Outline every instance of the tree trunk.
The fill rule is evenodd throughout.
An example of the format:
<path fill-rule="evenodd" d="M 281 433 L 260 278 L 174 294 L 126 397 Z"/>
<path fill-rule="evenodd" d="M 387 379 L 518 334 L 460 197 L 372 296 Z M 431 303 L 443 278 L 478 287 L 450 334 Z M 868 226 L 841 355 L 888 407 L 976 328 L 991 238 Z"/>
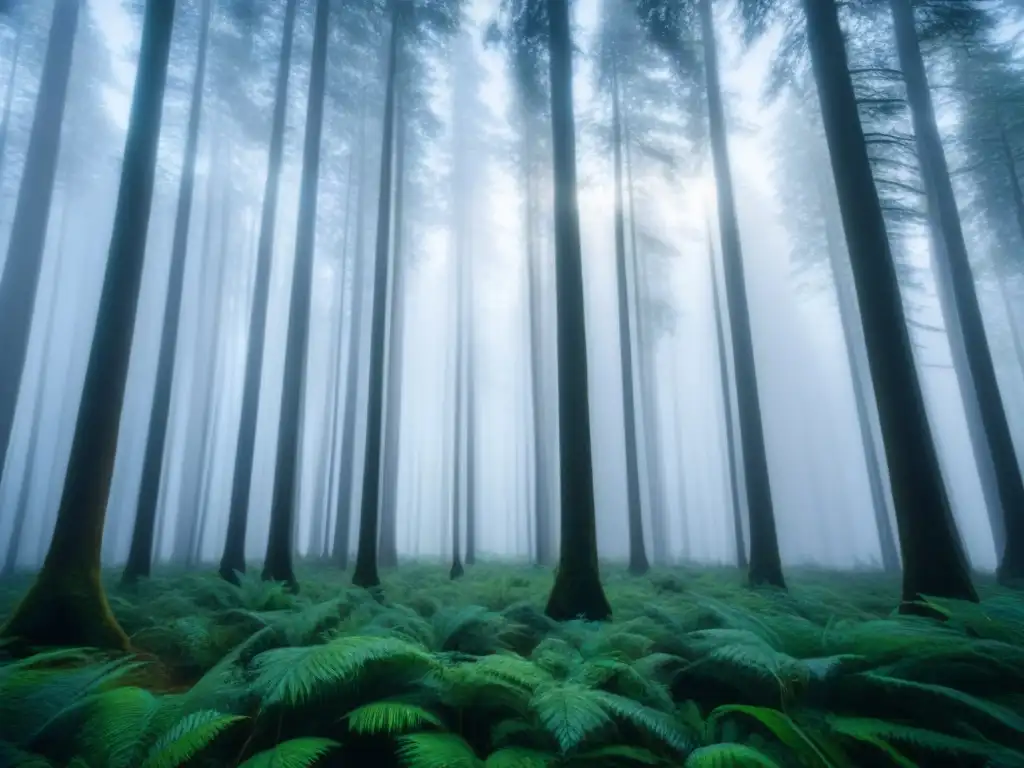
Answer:
<path fill-rule="evenodd" d="M 257 424 L 264 353 L 265 333 L 269 299 L 271 261 L 274 248 L 279 180 L 282 161 L 286 111 L 288 99 L 288 86 L 297 0 L 288 0 L 285 12 L 281 53 L 276 85 L 266 179 L 261 215 L 260 234 L 257 248 L 255 285 L 248 334 L 240 423 L 232 482 L 232 490 L 225 546 L 219 569 L 222 578 L 237 584 L 236 572 L 246 571 L 245 548 Z"/>
<path fill-rule="evenodd" d="M 849 372 L 851 378 L 860 437 L 864 455 L 883 568 L 887 572 L 897 572 L 900 568 L 899 556 L 889 516 L 889 505 L 882 470 L 882 459 L 879 455 L 872 427 L 870 394 L 865 388 L 858 356 L 861 341 L 857 333 L 858 316 L 855 297 L 847 278 L 848 266 L 845 261 L 839 212 L 826 201 L 833 201 L 833 193 L 820 175 L 816 173 L 817 191 L 825 228 L 827 250 L 835 288 Z"/>
<path fill-rule="evenodd" d="M 382 424 L 384 388 L 384 359 L 386 342 L 387 295 L 390 267 L 389 261 L 391 218 L 393 198 L 393 170 L 395 143 L 395 80 L 400 26 L 400 0 L 391 0 L 391 28 L 387 69 L 385 102 L 372 304 L 367 419 L 367 444 L 364 465 L 357 558 L 353 578 L 354 585 L 366 588 L 379 586 L 377 563 L 382 447 Z"/>
<path fill-rule="evenodd" d="M 553 152 L 556 265 L 560 458 L 561 532 L 559 564 L 546 608 L 547 615 L 556 620 L 570 620 L 581 617 L 593 621 L 608 620 L 612 613 L 600 580 L 597 546 L 593 476 L 583 275 L 577 195 L 575 133 L 572 87 L 572 44 L 568 0 L 552 0 L 548 4 L 550 48 L 550 75 Z"/>
<path fill-rule="evenodd" d="M 203 0 L 197 64 L 194 77 L 182 172 L 178 197 L 166 301 L 163 314 L 154 396 L 150 412 L 150 423 L 144 450 L 143 466 L 130 549 L 122 580 L 128 584 L 150 575 L 155 522 L 170 411 L 185 269 L 193 201 L 195 169 L 204 90 L 209 30 L 213 0 Z"/>
<path fill-rule="evenodd" d="M 621 359 L 620 370 L 623 404 L 623 414 L 627 500 L 627 517 L 629 541 L 629 572 L 635 575 L 644 574 L 650 569 L 645 547 L 640 486 L 634 382 L 633 349 L 629 295 L 630 287 L 627 283 L 627 265 L 623 194 L 622 124 L 618 77 L 616 64 L 612 63 L 612 78 L 614 193 L 614 232 L 616 257 L 618 332 Z"/>
<path fill-rule="evenodd" d="M 70 0 L 57 4 L 54 10 L 33 120 L 13 222 L 9 237 L 7 257 L 0 274 L 0 480 L 3 475 L 15 417 L 19 391 L 28 348 L 60 149 L 62 126 L 75 37 L 82 0 Z"/>
<path fill-rule="evenodd" d="M 723 413 L 726 437 L 727 461 L 731 499 L 731 506 L 736 550 L 737 564 L 740 568 L 748 568 L 747 549 L 745 545 L 742 515 L 743 511 L 741 496 L 734 429 L 732 391 L 727 360 L 728 352 L 725 335 L 715 254 L 709 225 L 708 234 L 711 285 L 716 331 L 716 340 L 719 362 L 719 374 L 722 393 Z"/>
<path fill-rule="evenodd" d="M 29 441 L 26 453 L 26 468 L 17 499 L 14 518 L 0 577 L 10 576 L 15 570 L 25 523 L 28 517 L 28 504 L 36 468 L 39 436 L 42 430 L 42 409 L 45 389 L 40 385 L 34 395 Z M 54 278 L 54 287 L 49 309 L 43 330 L 44 341 L 40 361 L 40 381 L 45 381 L 48 375 L 50 351 L 55 333 L 55 322 L 58 294 L 58 287 L 64 260 L 68 215 L 68 196 L 65 192 L 64 203 L 61 207 L 58 228 L 58 243 L 54 252 L 55 260 L 53 272 Z"/>
<path fill-rule="evenodd" d="M 897 522 L 903 566 L 903 599 L 905 608 L 925 596 L 978 600 L 958 538 L 917 374 L 897 276 L 859 115 L 835 0 L 803 0 L 809 45 L 854 279 L 882 432 Z"/>
<path fill-rule="evenodd" d="M 129 641 L 111 612 L 100 579 L 100 560 L 104 520 L 118 437 L 149 222 L 175 3 L 171 0 L 150 0 L 146 5 L 141 46 L 111 242 L 97 319 L 58 517 L 46 558 L 33 586 L 0 631 L 0 636 L 20 638 L 27 646 L 62 645 L 126 650 Z"/>
<path fill-rule="evenodd" d="M 386 383 L 387 413 L 385 421 L 383 481 L 378 566 L 387 568 L 398 567 L 397 539 L 398 489 L 401 432 L 405 323 L 407 294 L 406 285 L 408 266 L 407 259 L 403 251 L 405 164 L 407 133 L 402 101 L 399 96 L 396 108 L 397 135 L 395 151 L 394 227 L 392 255 L 393 269 L 390 303 L 390 324 Z"/>
<path fill-rule="evenodd" d="M 355 457 L 357 440 L 356 429 L 356 417 L 359 399 L 360 367 L 363 336 L 362 328 L 365 311 L 364 304 L 367 292 L 365 246 L 365 207 L 367 170 L 364 158 L 361 160 L 356 194 L 355 239 L 353 256 L 354 266 L 352 286 L 352 327 L 349 344 L 345 390 L 345 408 L 340 439 L 342 443 L 336 498 L 337 508 L 332 550 L 334 563 L 343 569 L 347 567 L 349 555 Z M 366 157 L 366 117 L 361 119 L 359 145 L 361 159 Z"/>
<path fill-rule="evenodd" d="M 318 188 L 330 14 L 330 0 L 316 0 L 314 38 L 308 99 L 294 269 L 289 306 L 288 328 L 274 487 L 272 500 L 269 535 L 262 579 L 284 582 L 294 591 L 298 587 L 293 568 L 293 525 L 296 518 L 295 509 L 299 502 L 298 458 L 302 445 L 302 429 L 304 394 L 308 364 L 308 344 L 315 244 Z"/>
<path fill-rule="evenodd" d="M 739 422 L 740 443 L 742 451 L 750 538 L 748 578 L 751 586 L 766 585 L 785 588 L 781 566 L 760 405 L 741 244 L 728 153 L 726 126 L 719 77 L 716 45 L 710 0 L 700 0 L 700 8 L 712 156 L 716 183 L 725 293 L 730 322 Z"/>

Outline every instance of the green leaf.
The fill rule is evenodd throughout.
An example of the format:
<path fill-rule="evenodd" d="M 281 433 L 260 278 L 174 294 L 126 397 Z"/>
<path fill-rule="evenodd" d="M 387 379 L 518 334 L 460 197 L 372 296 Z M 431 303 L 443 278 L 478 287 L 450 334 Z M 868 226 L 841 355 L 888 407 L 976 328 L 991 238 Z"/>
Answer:
<path fill-rule="evenodd" d="M 192 759 L 210 744 L 221 733 L 233 724 L 246 718 L 239 716 L 225 714 L 211 710 L 203 710 L 188 715 L 181 719 L 159 739 L 149 752 L 142 768 L 177 768 Z"/>
<path fill-rule="evenodd" d="M 809 764 L 821 768 L 830 768 L 834 765 L 809 736 L 789 717 L 783 713 L 771 708 L 740 705 L 724 705 L 715 709 L 708 717 L 709 724 L 730 713 L 744 714 L 756 719 L 782 742 Z"/>
<path fill-rule="evenodd" d="M 436 715 L 419 706 L 397 701 L 381 701 L 365 705 L 354 710 L 347 716 L 350 729 L 356 733 L 369 734 L 385 734 L 390 735 L 429 725 L 443 728 L 443 723 Z"/>
<path fill-rule="evenodd" d="M 578 685 L 550 685 L 541 687 L 530 701 L 530 707 L 537 715 L 545 729 L 554 737 L 563 753 L 567 752 L 580 745 L 588 735 L 610 724 L 612 720 L 591 691 Z"/>
<path fill-rule="evenodd" d="M 241 764 L 238 768 L 307 768 L 317 762 L 324 755 L 341 745 L 331 739 L 317 738 L 296 738 L 282 743 L 269 750 L 258 753 Z"/>
<path fill-rule="evenodd" d="M 616 768 L 622 768 L 631 764 L 650 765 L 657 765 L 665 762 L 662 758 L 647 749 L 623 745 L 614 745 L 586 751 L 571 759 L 570 763 L 588 766 L 604 764 Z"/>
<path fill-rule="evenodd" d="M 556 757 L 549 753 L 518 747 L 511 747 L 496 751 L 489 755 L 484 764 L 485 768 L 546 768 L 555 762 Z"/>
<path fill-rule="evenodd" d="M 419 733 L 400 737 L 399 757 L 408 768 L 480 768 L 482 762 L 476 756 L 471 746 L 459 736 L 447 733 Z"/>
<path fill-rule="evenodd" d="M 701 747 L 690 754 L 685 763 L 685 768 L 780 768 L 779 764 L 771 758 L 758 750 L 742 744 L 732 743 L 724 743 Z"/>

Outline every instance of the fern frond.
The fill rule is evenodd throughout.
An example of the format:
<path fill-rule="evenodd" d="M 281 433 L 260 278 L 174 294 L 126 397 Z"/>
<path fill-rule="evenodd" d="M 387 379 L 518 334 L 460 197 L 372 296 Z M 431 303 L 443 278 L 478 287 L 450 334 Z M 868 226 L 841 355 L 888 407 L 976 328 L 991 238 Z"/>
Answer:
<path fill-rule="evenodd" d="M 484 768 L 547 768 L 556 762 L 556 756 L 549 753 L 518 747 L 510 747 L 491 753 L 484 762 Z"/>
<path fill-rule="evenodd" d="M 400 737 L 399 757 L 408 768 L 480 768 L 482 762 L 475 754 L 471 746 L 463 739 L 455 734 L 441 733 L 420 733 Z"/>
<path fill-rule="evenodd" d="M 542 684 L 552 682 L 553 678 L 549 672 L 536 664 L 519 656 L 511 654 L 494 654 L 478 658 L 474 665 L 476 669 L 501 678 L 531 690 Z"/>
<path fill-rule="evenodd" d="M 246 718 L 234 715 L 228 715 L 212 710 L 204 710 L 187 715 L 161 736 L 149 751 L 142 768 L 179 768 L 201 752 L 219 735 L 233 724 Z"/>
<path fill-rule="evenodd" d="M 770 708 L 739 705 L 724 705 L 715 709 L 708 717 L 709 725 L 728 714 L 743 714 L 753 718 L 759 722 L 809 765 L 819 768 L 829 768 L 833 765 L 825 753 L 805 731 L 786 714 Z"/>
<path fill-rule="evenodd" d="M 565 684 L 540 686 L 530 702 L 530 707 L 536 714 L 542 725 L 555 739 L 564 754 L 576 748 L 591 734 L 611 724 L 611 718 L 596 697 L 595 692 L 578 685 Z"/>
<path fill-rule="evenodd" d="M 890 750 L 894 751 L 889 742 L 904 744 L 919 750 L 940 754 L 997 758 L 1006 757 L 1010 751 L 989 742 L 969 740 L 921 728 L 913 727 L 878 719 L 834 716 L 827 716 L 826 721 L 829 728 L 835 733 L 843 737 L 871 744 L 891 755 Z"/>
<path fill-rule="evenodd" d="M 614 745 L 586 751 L 572 757 L 568 761 L 570 765 L 592 766 L 599 765 L 605 765 L 611 768 L 624 768 L 631 765 L 665 765 L 666 761 L 647 749 L 625 745 Z"/>
<path fill-rule="evenodd" d="M 702 747 L 693 751 L 688 757 L 683 768 L 782 768 L 779 764 L 766 754 L 752 747 L 736 743 L 721 743 Z"/>
<path fill-rule="evenodd" d="M 437 667 L 435 659 L 421 648 L 404 641 L 385 637 L 350 636 L 338 638 L 325 645 L 281 648 L 262 653 L 253 661 L 258 674 L 252 688 L 261 696 L 264 706 L 280 705 L 297 706 L 357 683 L 372 665 L 387 663 L 396 665 L 412 676 L 418 677 L 428 670 Z"/>
<path fill-rule="evenodd" d="M 673 749 L 684 752 L 690 748 L 689 740 L 679 727 L 678 723 L 670 716 L 626 697 L 604 691 L 593 691 L 592 695 L 598 703 L 606 711 L 627 722 Z"/>
<path fill-rule="evenodd" d="M 279 744 L 273 748 L 256 754 L 237 767 L 240 768 L 307 768 L 313 765 L 323 756 L 340 745 L 333 740 L 321 738 L 296 738 Z"/>
<path fill-rule="evenodd" d="M 364 705 L 352 711 L 347 717 L 350 729 L 356 733 L 393 735 L 428 725 L 443 728 L 443 723 L 437 716 L 422 707 L 398 701 L 380 701 Z"/>
<path fill-rule="evenodd" d="M 0 766 L 5 766 L 11 768 L 52 768 L 52 764 L 44 757 L 24 750 L 15 745 L 0 739 Z"/>

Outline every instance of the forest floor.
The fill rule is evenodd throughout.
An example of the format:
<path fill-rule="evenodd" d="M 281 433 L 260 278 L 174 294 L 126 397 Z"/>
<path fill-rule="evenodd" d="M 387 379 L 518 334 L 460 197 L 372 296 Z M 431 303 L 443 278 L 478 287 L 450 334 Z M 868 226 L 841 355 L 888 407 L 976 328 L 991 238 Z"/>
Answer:
<path fill-rule="evenodd" d="M 50 652 L 19 660 L 0 658 L 0 766 L 99 768 L 406 766 L 413 768 L 541 768 L 545 766 L 684 766 L 688 768 L 900 766 L 1024 766 L 1024 598 L 980 578 L 981 606 L 934 600 L 932 610 L 945 620 L 894 615 L 899 579 L 877 574 L 790 571 L 790 592 L 746 589 L 734 568 L 677 568 L 633 578 L 616 566 L 602 569 L 615 620 L 607 624 L 553 623 L 542 614 L 552 573 L 523 565 L 479 564 L 453 583 L 444 564 L 411 564 L 383 574 L 383 588 L 370 592 L 350 587 L 348 575 L 326 565 L 304 564 L 297 570 L 302 590 L 297 596 L 248 575 L 237 588 L 208 573 L 162 573 L 127 592 L 110 573 L 111 605 L 138 654 L 114 659 L 83 649 Z M 28 580 L 0 581 L 0 619 L 9 612 Z"/>

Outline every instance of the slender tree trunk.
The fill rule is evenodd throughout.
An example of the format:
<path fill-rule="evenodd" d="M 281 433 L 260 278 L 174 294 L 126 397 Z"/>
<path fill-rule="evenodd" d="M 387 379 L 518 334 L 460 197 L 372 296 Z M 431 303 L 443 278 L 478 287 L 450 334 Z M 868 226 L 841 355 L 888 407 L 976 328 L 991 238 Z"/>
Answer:
<path fill-rule="evenodd" d="M 400 0 L 391 0 L 391 28 L 387 69 L 376 244 L 372 301 L 368 400 L 367 411 L 367 445 L 364 466 L 357 559 L 353 576 L 353 585 L 368 588 L 380 585 L 377 563 L 382 447 L 382 418 L 384 390 L 384 359 L 386 343 L 387 294 L 390 268 L 389 261 L 391 220 L 393 197 L 393 173 L 395 134 L 396 67 L 400 29 Z"/>
<path fill-rule="evenodd" d="M 170 411 L 183 291 L 184 278 L 194 194 L 195 169 L 204 90 L 209 30 L 213 0 L 203 0 L 197 64 L 194 77 L 182 172 L 178 197 L 166 301 L 159 346 L 154 398 L 150 412 L 150 422 L 144 453 L 142 473 L 129 556 L 122 578 L 124 582 L 131 583 L 150 575 L 155 522 Z"/>
<path fill-rule="evenodd" d="M 618 332 L 621 359 L 620 371 L 623 400 L 623 417 L 625 444 L 628 534 L 629 538 L 629 572 L 636 576 L 645 573 L 650 569 L 645 547 L 640 486 L 634 382 L 632 332 L 629 299 L 630 288 L 627 283 L 627 265 L 623 194 L 622 124 L 617 66 L 613 63 L 612 67 L 614 198 L 614 231 L 616 255 Z"/>
<path fill-rule="evenodd" d="M 2 479 L 15 416 L 19 391 L 27 353 L 60 150 L 62 126 L 75 37 L 82 0 L 67 0 L 55 6 L 40 80 L 37 100 L 9 242 L 7 256 L 0 274 L 0 479 Z"/>
<path fill-rule="evenodd" d="M 315 244 L 318 188 L 330 14 L 330 0 L 316 0 L 314 37 L 306 123 L 294 269 L 291 292 L 275 478 L 263 579 L 284 582 L 294 591 L 298 587 L 293 568 L 293 526 L 299 501 L 298 457 L 301 449 L 304 396 L 308 365 L 308 344 Z"/>
<path fill-rule="evenodd" d="M 742 517 L 743 509 L 740 491 L 739 472 L 734 432 L 732 391 L 727 360 L 728 352 L 725 335 L 715 254 L 709 225 L 708 234 L 711 285 L 716 332 L 716 341 L 719 363 L 719 374 L 722 393 L 723 415 L 726 436 L 727 460 L 737 563 L 740 568 L 748 568 L 747 550 L 744 539 L 744 530 Z"/>
<path fill-rule="evenodd" d="M 739 421 L 740 443 L 742 449 L 750 538 L 750 549 L 748 575 L 750 584 L 785 587 L 780 558 L 760 404 L 740 237 L 728 153 L 726 126 L 720 84 L 713 18 L 710 0 L 699 0 L 702 33 L 712 155 L 716 182 L 725 292 L 730 322 Z"/>
<path fill-rule="evenodd" d="M 15 91 L 15 81 L 24 34 L 24 24 L 22 23 L 17 30 L 12 58 L 5 90 L 3 113 L 0 119 L 0 187 L 2 187 L 3 172 L 6 164 L 7 139 L 9 134 L 10 119 Z"/>
<path fill-rule="evenodd" d="M 548 565 L 554 562 L 554 548 L 551 533 L 549 450 L 545 436 L 544 379 L 543 352 L 544 348 L 542 308 L 542 286 L 540 266 L 540 254 L 536 234 L 536 181 L 533 163 L 534 140 L 532 128 L 534 119 L 532 115 L 526 115 L 526 139 L 523 150 L 525 160 L 526 212 L 527 279 L 529 295 L 528 305 L 529 319 L 530 376 L 532 403 L 532 418 L 534 442 L 534 488 L 533 501 L 535 548 L 535 559 L 538 564 Z"/>
<path fill-rule="evenodd" d="M 26 452 L 27 461 L 26 468 L 17 499 L 14 518 L 0 577 L 12 575 L 16 566 L 25 523 L 28 517 L 28 503 L 30 499 L 32 482 L 36 475 L 35 467 L 38 460 L 38 443 L 42 427 L 42 409 L 44 398 L 44 387 L 40 385 L 34 395 L 29 441 Z M 49 372 L 50 351 L 56 331 L 55 321 L 58 295 L 58 287 L 64 261 L 68 213 L 68 193 L 65 192 L 58 225 L 58 242 L 54 254 L 54 288 L 44 328 L 44 339 L 40 361 L 40 382 L 45 381 Z"/>
<path fill-rule="evenodd" d="M 546 609 L 547 615 L 556 620 L 569 620 L 581 617 L 596 621 L 610 619 L 611 611 L 600 580 L 597 546 L 593 474 L 583 276 L 577 196 L 575 133 L 572 88 L 572 44 L 568 0 L 552 0 L 548 4 L 550 51 L 550 76 L 553 149 L 556 264 L 560 458 L 561 532 L 559 565 Z"/>
<path fill-rule="evenodd" d="M 835 288 L 849 372 L 853 391 L 859 431 L 864 455 L 883 568 L 888 572 L 899 572 L 900 564 L 895 535 L 890 522 L 888 498 L 882 473 L 882 459 L 879 455 L 872 428 L 870 392 L 866 391 L 858 358 L 858 351 L 861 341 L 857 334 L 858 317 L 855 296 L 848 281 L 839 212 L 826 202 L 833 199 L 832 191 L 818 173 L 815 177 L 825 229 L 827 250 Z"/>
<path fill-rule="evenodd" d="M 97 319 L 61 502 L 51 543 L 42 567 L 31 589 L 0 631 L 0 636 L 20 639 L 28 646 L 60 645 L 120 649 L 128 648 L 128 640 L 111 612 L 100 579 L 102 535 L 122 409 L 149 222 L 175 3 L 171 0 L 150 0 L 146 5 L 141 46 L 111 242 Z"/>
<path fill-rule="evenodd" d="M 960 352 L 961 387 L 967 407 L 969 425 L 973 423 L 972 439 L 983 482 L 990 475 L 997 492 L 986 499 L 996 540 L 1003 536 L 1005 545 L 1000 552 L 998 575 L 1002 581 L 1024 580 L 1024 484 L 1002 398 L 978 300 L 977 291 L 950 176 L 937 124 L 926 72 L 916 30 L 913 8 L 908 0 L 891 0 L 897 50 L 907 89 L 920 165 L 928 199 L 929 214 L 936 228 L 935 257 L 940 292 L 945 317 L 955 322 L 946 326 L 954 349 Z"/>
<path fill-rule="evenodd" d="M 471 256 L 466 246 L 464 226 L 459 226 L 456 234 L 455 259 L 456 280 L 455 341 L 454 380 L 452 457 L 449 477 L 452 484 L 451 515 L 452 525 L 452 563 L 449 574 L 453 581 L 464 574 L 461 551 L 461 524 L 463 497 L 463 461 L 466 442 L 464 438 L 465 357 L 465 339 L 462 322 L 465 317 L 465 306 L 466 292 L 465 279 L 466 271 L 464 261 Z M 454 215 L 459 216 L 462 211 L 456 206 Z"/>
<path fill-rule="evenodd" d="M 367 297 L 365 239 L 366 226 L 365 205 L 366 193 L 365 186 L 368 175 L 365 159 L 361 159 L 356 197 L 354 260 L 352 288 L 352 328 L 349 343 L 345 390 L 345 407 L 340 438 L 342 445 L 336 499 L 337 508 L 332 552 L 335 564 L 343 569 L 347 567 L 349 558 L 355 455 L 357 442 L 356 427 L 356 417 L 359 400 L 360 367 L 363 338 L 362 327 L 365 313 L 364 302 Z M 361 119 L 359 145 L 361 158 L 366 157 L 366 116 Z"/>
<path fill-rule="evenodd" d="M 236 572 L 245 572 L 245 547 L 262 374 L 269 295 L 271 262 L 275 237 L 277 205 L 288 94 L 288 86 L 297 0 L 288 0 L 285 11 L 281 53 L 275 93 L 275 104 L 272 122 L 267 171 L 261 215 L 260 234 L 257 248 L 255 285 L 248 334 L 241 416 L 232 482 L 232 490 L 225 546 L 219 569 L 220 575 L 227 580 L 237 584 Z"/>
<path fill-rule="evenodd" d="M 898 280 L 859 115 L 835 0 L 803 0 L 809 45 L 855 284 L 885 448 L 903 563 L 903 602 L 907 610 L 924 595 L 972 600 L 978 600 L 958 538 L 914 361 Z"/>
<path fill-rule="evenodd" d="M 392 257 L 393 269 L 390 303 L 390 323 L 386 383 L 387 413 L 385 421 L 383 482 L 378 566 L 387 568 L 398 567 L 397 539 L 398 489 L 401 432 L 403 377 L 404 361 L 408 263 L 403 247 L 405 172 L 405 159 L 407 135 L 402 99 L 399 94 L 396 110 L 397 134 L 395 152 L 395 178 Z"/>

